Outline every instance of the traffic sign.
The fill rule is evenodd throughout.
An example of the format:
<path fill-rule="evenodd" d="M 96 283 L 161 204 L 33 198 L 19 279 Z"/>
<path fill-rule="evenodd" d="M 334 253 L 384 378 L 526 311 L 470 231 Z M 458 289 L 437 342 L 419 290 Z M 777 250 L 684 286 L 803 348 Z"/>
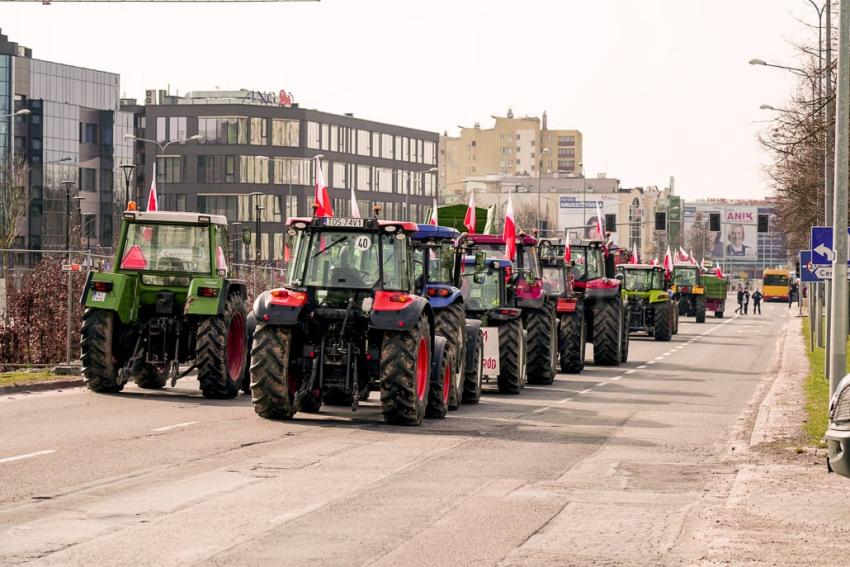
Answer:
<path fill-rule="evenodd" d="M 835 254 L 833 246 L 833 231 L 832 227 L 812 227 L 811 230 L 811 260 L 814 265 L 818 265 L 831 266 L 835 258 Z M 848 234 L 850 237 L 850 227 L 848 227 Z M 847 265 L 850 266 L 850 260 Z"/>
<path fill-rule="evenodd" d="M 813 263 L 812 259 L 814 255 L 813 251 L 804 250 L 799 252 L 800 266 L 800 278 L 802 282 L 816 283 L 825 280 L 832 279 L 833 266 L 818 265 Z M 850 279 L 850 272 L 847 277 Z"/>

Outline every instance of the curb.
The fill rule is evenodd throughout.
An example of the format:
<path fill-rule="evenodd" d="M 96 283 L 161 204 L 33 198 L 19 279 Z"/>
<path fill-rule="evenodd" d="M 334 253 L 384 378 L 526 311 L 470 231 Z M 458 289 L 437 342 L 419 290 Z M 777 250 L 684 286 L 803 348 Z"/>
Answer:
<path fill-rule="evenodd" d="M 83 377 L 79 378 L 42 382 L 19 384 L 15 384 L 8 386 L 4 386 L 0 387 L 0 395 L 4 395 L 23 392 L 34 392 L 63 389 L 67 388 L 82 387 L 85 383 Z"/>

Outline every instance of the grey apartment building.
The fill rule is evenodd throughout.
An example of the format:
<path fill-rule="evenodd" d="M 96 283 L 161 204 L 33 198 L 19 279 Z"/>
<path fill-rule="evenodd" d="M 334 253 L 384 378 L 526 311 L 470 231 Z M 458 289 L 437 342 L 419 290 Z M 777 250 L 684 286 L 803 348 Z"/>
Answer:
<path fill-rule="evenodd" d="M 7 36 L 0 34 L 0 116 L 8 117 L 0 119 L 0 160 L 22 155 L 29 167 L 29 190 L 25 217 L 20 224 L 14 246 L 18 248 L 41 249 L 61 249 L 65 247 L 66 223 L 70 221 L 79 240 L 70 242 L 71 249 L 111 247 L 126 199 L 120 164 L 132 161 L 133 143 L 123 138 L 131 131 L 133 115 L 119 110 L 119 74 L 36 59 L 32 55 L 32 50 L 10 41 Z M 7 116 L 26 108 L 30 113 L 11 117 Z M 67 207 L 66 188 L 74 198 Z"/>
<path fill-rule="evenodd" d="M 362 214 L 370 212 L 373 205 L 382 206 L 381 217 L 424 221 L 436 195 L 438 133 L 361 119 L 350 114 L 335 114 L 279 103 L 278 98 L 249 91 L 192 92 L 180 97 L 148 91 L 145 107 L 126 101 L 124 108 L 136 112 L 136 124 L 150 142 L 137 142 L 137 157 L 143 177 L 138 180 L 138 198 L 145 202 L 155 162 L 160 209 L 196 211 L 226 215 L 236 234 L 249 228 L 253 234 L 259 204 L 261 260 L 279 263 L 283 260 L 283 224 L 287 216 L 312 215 L 316 156 L 324 156 L 320 159 L 336 217 L 350 214 L 350 196 L 353 188 Z M 249 249 L 241 250 L 242 259 L 255 257 L 254 238 Z M 199 139 L 179 143 L 197 135 Z"/>

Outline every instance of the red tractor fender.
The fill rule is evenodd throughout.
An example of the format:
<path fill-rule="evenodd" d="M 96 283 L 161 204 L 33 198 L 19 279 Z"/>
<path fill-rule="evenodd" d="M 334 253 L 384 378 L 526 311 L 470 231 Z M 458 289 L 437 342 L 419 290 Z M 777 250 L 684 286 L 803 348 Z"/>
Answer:
<path fill-rule="evenodd" d="M 585 295 L 591 298 L 609 298 L 619 295 L 620 291 L 620 283 L 617 279 L 611 278 L 599 278 L 586 282 Z"/>
<path fill-rule="evenodd" d="M 378 330 L 395 331 L 405 331 L 413 328 L 425 311 L 427 315 L 431 328 L 432 339 L 434 334 L 434 325 L 433 314 L 428 300 L 411 292 L 391 291 L 379 290 L 375 292 L 370 320 L 372 327 Z"/>

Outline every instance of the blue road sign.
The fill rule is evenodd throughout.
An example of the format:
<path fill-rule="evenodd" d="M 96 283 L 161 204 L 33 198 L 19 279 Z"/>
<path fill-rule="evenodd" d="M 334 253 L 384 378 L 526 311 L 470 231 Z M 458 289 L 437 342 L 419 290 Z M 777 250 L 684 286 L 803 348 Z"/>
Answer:
<path fill-rule="evenodd" d="M 807 250 L 799 251 L 800 269 L 800 281 L 805 282 L 814 283 L 832 279 L 833 266 L 817 265 L 812 262 L 813 252 Z M 850 273 L 848 273 L 848 280 L 850 280 Z"/>
<path fill-rule="evenodd" d="M 811 227 L 811 262 L 815 265 L 822 265 L 831 266 L 834 260 L 835 256 L 833 245 L 833 231 L 832 227 Z M 848 235 L 850 235 L 850 227 L 848 227 Z M 850 260 L 847 265 L 850 266 Z"/>

